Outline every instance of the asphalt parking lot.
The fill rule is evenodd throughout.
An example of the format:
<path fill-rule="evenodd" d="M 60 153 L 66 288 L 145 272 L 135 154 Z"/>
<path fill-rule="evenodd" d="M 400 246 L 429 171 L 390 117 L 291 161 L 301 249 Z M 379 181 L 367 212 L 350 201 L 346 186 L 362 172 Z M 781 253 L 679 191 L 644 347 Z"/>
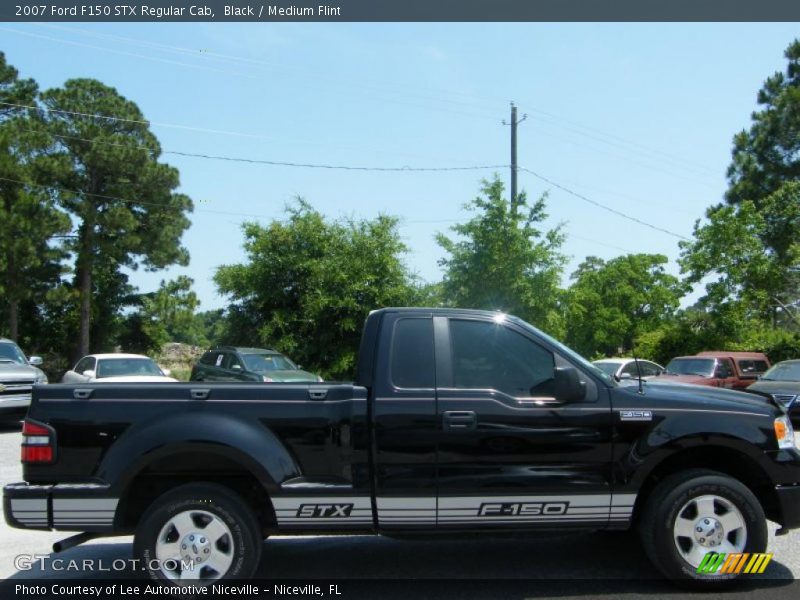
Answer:
<path fill-rule="evenodd" d="M 643 555 L 636 537 L 631 535 L 598 533 L 564 534 L 559 533 L 527 538 L 497 540 L 465 539 L 436 541 L 398 540 L 365 536 L 275 537 L 266 541 L 259 575 L 266 579 L 307 581 L 316 580 L 345 580 L 342 598 L 374 596 L 376 580 L 393 582 L 391 586 L 381 588 L 381 595 L 441 598 L 614 597 L 622 594 L 652 598 L 677 598 L 687 594 L 664 581 Z M 0 526 L 0 579 L 15 580 L 102 579 L 137 576 L 132 572 L 95 572 L 55 570 L 46 561 L 50 556 L 52 543 L 69 535 L 56 532 L 31 532 L 10 528 L 3 522 Z M 755 577 L 740 590 L 725 593 L 731 597 L 764 598 L 789 597 L 797 591 L 794 580 L 800 573 L 800 531 L 779 537 L 774 536 L 775 525 L 771 524 L 769 550 L 775 555 L 765 575 Z M 67 561 L 100 560 L 107 566 L 131 556 L 131 537 L 100 538 L 57 555 Z M 0 426 L 0 484 L 20 481 L 19 446 L 21 437 L 19 426 Z M 21 556 L 48 557 L 34 563 L 29 570 L 18 568 Z M 347 580 L 352 580 L 352 593 L 348 593 Z"/>

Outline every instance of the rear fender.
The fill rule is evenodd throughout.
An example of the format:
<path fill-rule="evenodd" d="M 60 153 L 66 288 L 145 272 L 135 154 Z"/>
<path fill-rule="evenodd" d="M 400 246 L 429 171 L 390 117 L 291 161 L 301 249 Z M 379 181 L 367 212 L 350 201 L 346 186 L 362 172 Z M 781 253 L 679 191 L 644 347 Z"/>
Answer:
<path fill-rule="evenodd" d="M 194 413 L 188 412 L 150 420 L 133 425 L 111 447 L 98 468 L 97 477 L 110 483 L 112 492 L 121 495 L 133 478 L 157 460 L 189 450 L 215 453 L 234 460 L 252 473 L 261 483 L 269 495 L 276 493 L 281 482 L 302 475 L 296 463 L 283 445 L 270 430 L 257 420 L 246 420 L 236 416 L 217 413 Z"/>

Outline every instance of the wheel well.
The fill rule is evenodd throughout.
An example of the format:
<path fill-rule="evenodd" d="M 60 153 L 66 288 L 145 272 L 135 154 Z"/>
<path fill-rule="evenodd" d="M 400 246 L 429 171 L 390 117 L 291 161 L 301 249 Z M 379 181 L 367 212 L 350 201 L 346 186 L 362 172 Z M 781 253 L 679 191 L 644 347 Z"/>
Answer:
<path fill-rule="evenodd" d="M 775 520 L 779 513 L 779 505 L 774 488 L 768 476 L 755 461 L 742 452 L 721 446 L 701 446 L 680 451 L 662 461 L 647 477 L 636 498 L 633 517 L 635 524 L 650 494 L 656 485 L 665 478 L 682 470 L 704 468 L 722 473 L 739 481 L 748 487 L 760 502 L 768 519 Z"/>
<path fill-rule="evenodd" d="M 231 458 L 210 452 L 200 451 L 171 454 L 158 459 L 139 472 L 128 485 L 117 513 L 117 527 L 127 531 L 134 531 L 139 520 L 151 503 L 164 493 L 178 486 L 190 483 L 209 482 L 220 484 L 236 492 L 250 506 L 259 522 L 264 537 L 276 530 L 276 519 L 272 504 L 262 482 L 250 471 Z"/>

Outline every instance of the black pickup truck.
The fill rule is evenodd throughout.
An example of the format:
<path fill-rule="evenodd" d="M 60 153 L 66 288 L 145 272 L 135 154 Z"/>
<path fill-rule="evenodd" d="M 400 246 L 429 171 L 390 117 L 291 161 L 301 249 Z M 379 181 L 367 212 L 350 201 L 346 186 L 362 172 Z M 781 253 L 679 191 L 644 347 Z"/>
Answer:
<path fill-rule="evenodd" d="M 613 379 L 558 342 L 517 318 L 490 312 L 449 309 L 390 308 L 372 312 L 365 322 L 355 383 L 97 384 L 36 386 L 23 431 L 24 482 L 4 486 L 4 517 L 13 527 L 85 532 L 64 541 L 62 548 L 101 535 L 134 533 L 134 554 L 155 579 L 172 581 L 251 577 L 258 565 L 264 538 L 274 534 L 372 533 L 391 536 L 528 533 L 546 529 L 639 530 L 645 551 L 667 577 L 710 587 L 737 577 L 737 573 L 704 573 L 700 566 L 707 553 L 763 553 L 767 544 L 767 518 L 786 530 L 800 526 L 800 455 L 783 408 L 769 399 L 727 390 L 686 386 L 618 386 Z"/>

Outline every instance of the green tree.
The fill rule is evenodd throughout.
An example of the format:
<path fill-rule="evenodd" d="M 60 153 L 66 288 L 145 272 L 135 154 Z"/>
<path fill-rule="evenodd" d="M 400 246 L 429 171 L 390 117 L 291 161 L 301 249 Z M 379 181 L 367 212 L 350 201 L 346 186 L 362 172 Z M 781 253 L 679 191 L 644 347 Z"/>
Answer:
<path fill-rule="evenodd" d="M 697 284 L 705 280 L 706 293 L 701 299 L 701 304 L 719 315 L 740 320 L 758 319 L 768 322 L 775 317 L 777 308 L 785 304 L 780 298 L 786 291 L 787 282 L 797 279 L 796 267 L 800 256 L 800 182 L 789 182 L 762 200 L 760 209 L 749 200 L 734 206 L 723 205 L 707 210 L 707 222 L 695 224 L 694 241 L 682 242 L 680 264 L 689 284 Z M 779 254 L 766 245 L 767 230 L 795 237 Z"/>
<path fill-rule="evenodd" d="M 51 196 L 35 183 L 43 159 L 46 141 L 34 131 L 40 125 L 35 117 L 6 104 L 0 104 L 0 274 L 0 292 L 5 309 L 8 334 L 14 340 L 20 339 L 20 307 L 25 306 L 32 310 L 42 301 L 49 290 L 59 284 L 61 272 L 60 262 L 65 256 L 54 236 L 67 233 L 71 226 L 68 217 L 57 209 Z M 35 102 L 38 92 L 36 83 L 31 79 L 20 79 L 17 70 L 6 62 L 4 54 L 0 52 L 0 102 L 11 104 L 30 105 Z"/>
<path fill-rule="evenodd" d="M 749 130 L 742 131 L 735 136 L 731 163 L 728 170 L 729 186 L 725 198 L 728 204 L 738 206 L 750 201 L 763 219 L 757 234 L 763 243 L 764 252 L 779 265 L 785 265 L 796 259 L 795 248 L 800 222 L 797 218 L 800 208 L 797 183 L 800 178 L 800 40 L 794 40 L 784 52 L 788 63 L 784 72 L 776 72 L 766 80 L 757 96 L 760 109 L 752 114 L 752 123 Z M 769 295 L 784 304 L 796 304 L 800 295 L 800 281 L 794 268 L 785 277 L 782 289 L 769 289 Z M 749 287 L 755 287 L 757 283 L 751 282 Z"/>
<path fill-rule="evenodd" d="M 563 335 L 563 320 L 559 312 L 560 280 L 566 260 L 561 252 L 564 236 L 560 226 L 545 232 L 538 227 L 547 217 L 545 210 L 545 195 L 530 206 L 523 191 L 513 203 L 503 197 L 504 185 L 496 176 L 492 181 L 483 181 L 481 195 L 465 205 L 466 209 L 477 213 L 471 220 L 451 228 L 458 238 L 452 239 L 441 233 L 437 234 L 437 242 L 449 255 L 438 262 L 445 270 L 442 292 L 447 303 L 465 308 L 499 310 L 514 314 L 556 336 Z"/>
<path fill-rule="evenodd" d="M 567 341 L 572 347 L 588 356 L 596 355 L 611 356 L 632 351 L 637 337 L 646 332 L 657 328 L 672 317 L 677 309 L 685 289 L 677 277 L 666 273 L 664 266 L 669 262 L 666 256 L 654 254 L 629 254 L 606 261 L 596 257 L 588 257 L 571 276 L 573 283 L 567 293 Z"/>
<path fill-rule="evenodd" d="M 752 200 L 759 209 L 761 200 L 778 190 L 785 182 L 800 179 L 800 40 L 795 40 L 786 48 L 785 55 L 788 62 L 785 72 L 777 72 L 767 79 L 757 96 L 757 103 L 764 108 L 752 114 L 752 124 L 749 130 L 740 132 L 734 137 L 733 158 L 728 170 L 729 188 L 726 194 L 726 200 L 733 205 Z M 778 240 L 772 240 L 768 245 L 777 245 Z"/>
<path fill-rule="evenodd" d="M 221 293 L 229 296 L 233 302 L 228 314 L 228 342 L 277 348 L 308 368 L 332 378 L 352 377 L 362 325 L 369 311 L 375 308 L 408 304 L 414 296 L 413 282 L 402 260 L 406 248 L 400 239 L 395 218 L 383 216 L 370 220 L 331 221 L 300 199 L 295 205 L 287 208 L 287 222 L 274 221 L 266 227 L 253 223 L 243 225 L 247 263 L 219 267 L 214 279 Z"/>
<path fill-rule="evenodd" d="M 92 319 L 107 321 L 114 318 L 117 307 L 95 301 L 114 294 L 100 288 L 105 280 L 119 288 L 120 279 L 112 277 L 95 277 L 100 273 L 116 273 L 122 267 L 136 268 L 140 265 L 152 271 L 174 264 L 188 264 L 188 252 L 180 245 L 180 238 L 190 223 L 186 214 L 194 208 L 190 198 L 174 191 L 179 185 L 178 170 L 159 162 L 161 148 L 138 107 L 112 88 L 92 79 L 74 79 L 66 82 L 63 88 L 48 90 L 42 94 L 42 102 L 47 109 L 48 131 L 57 139 L 57 154 L 68 166 L 56 175 L 62 191 L 58 195 L 59 202 L 72 215 L 78 226 L 77 238 L 72 248 L 75 253 L 75 286 L 78 291 L 80 320 L 77 354 L 89 353 Z"/>

